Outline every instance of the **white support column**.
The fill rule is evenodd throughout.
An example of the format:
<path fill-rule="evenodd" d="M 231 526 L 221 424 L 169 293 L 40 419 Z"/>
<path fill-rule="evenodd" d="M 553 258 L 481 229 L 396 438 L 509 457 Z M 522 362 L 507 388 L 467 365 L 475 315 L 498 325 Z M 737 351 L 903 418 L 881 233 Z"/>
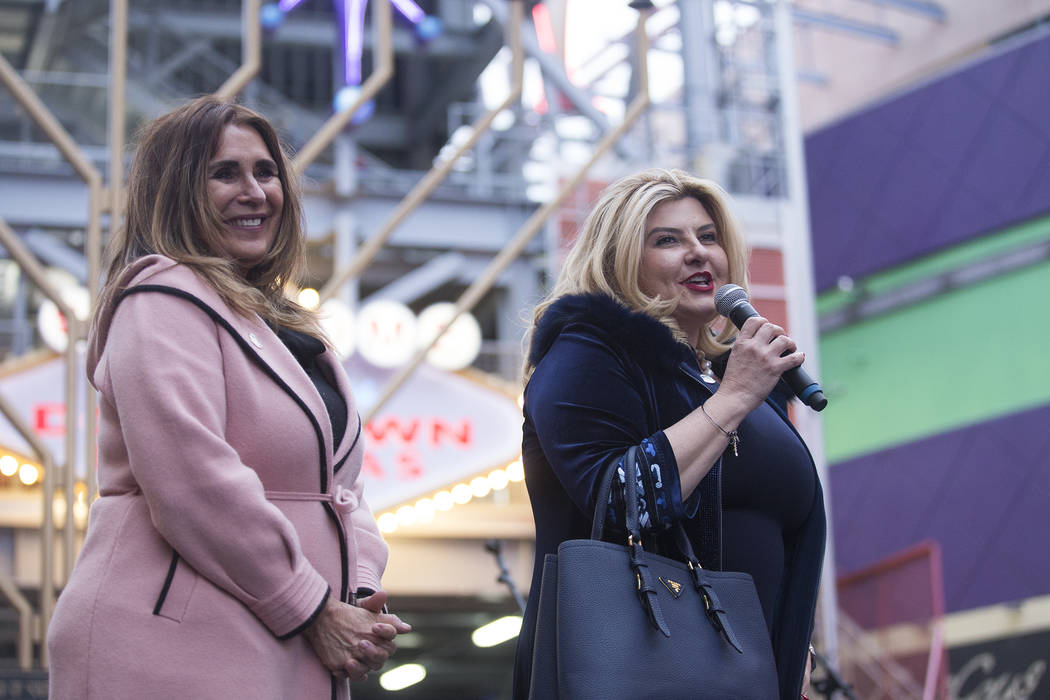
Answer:
<path fill-rule="evenodd" d="M 781 209 L 782 247 L 788 318 L 791 335 L 806 354 L 806 369 L 813 376 L 820 378 L 819 338 L 816 314 L 807 185 L 792 40 L 792 10 L 790 0 L 777 0 L 774 10 L 774 28 L 776 40 L 781 121 L 785 166 L 787 196 Z M 823 425 L 820 414 L 801 406 L 794 414 L 797 427 L 811 450 L 824 491 L 824 499 L 828 522 L 826 550 L 821 582 L 820 613 L 821 623 L 820 636 L 825 646 L 824 654 L 833 666 L 838 664 L 837 607 L 829 479 L 824 450 Z M 836 409 L 831 401 L 827 410 Z"/>

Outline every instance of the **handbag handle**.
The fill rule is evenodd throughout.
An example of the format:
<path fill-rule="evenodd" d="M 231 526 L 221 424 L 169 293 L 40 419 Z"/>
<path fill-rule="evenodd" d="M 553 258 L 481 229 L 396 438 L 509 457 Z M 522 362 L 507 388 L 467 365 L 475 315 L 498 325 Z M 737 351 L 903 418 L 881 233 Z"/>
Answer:
<path fill-rule="evenodd" d="M 637 502 L 637 485 L 632 468 L 637 469 L 639 446 L 631 445 L 622 458 L 624 464 L 625 478 L 626 531 L 629 535 L 633 534 L 636 541 L 641 542 L 641 532 Z M 596 497 L 590 539 L 599 540 L 603 538 L 607 507 L 610 502 L 610 495 L 620 459 L 618 456 L 613 458 L 602 476 Z M 687 534 L 680 522 L 676 522 L 674 527 L 676 544 L 687 561 L 699 566 L 699 561 L 693 550 Z"/>
<path fill-rule="evenodd" d="M 658 602 L 658 591 L 647 563 L 642 555 L 644 551 L 642 547 L 639 520 L 637 485 L 634 471 L 638 456 L 638 446 L 632 445 L 623 456 L 625 493 L 625 517 L 627 533 L 627 548 L 630 565 L 635 573 L 638 597 L 651 623 L 667 637 L 670 637 L 670 631 Z M 613 480 L 615 476 L 619 459 L 614 458 L 603 476 L 598 492 L 592 520 L 591 538 L 600 540 L 604 531 L 605 513 Z"/>
<path fill-rule="evenodd" d="M 590 538 L 594 540 L 603 540 L 606 509 L 610 501 L 611 486 L 617 470 L 618 457 L 614 457 L 602 476 L 595 501 Z M 632 445 L 624 459 L 625 463 L 631 454 L 631 449 L 638 449 Z"/>
<path fill-rule="evenodd" d="M 640 448 L 636 445 L 631 445 L 623 456 L 625 492 L 624 497 L 626 509 L 625 516 L 625 530 L 629 536 L 633 535 L 634 541 L 641 543 L 641 527 L 639 521 L 637 482 L 634 473 L 637 469 Z M 617 464 L 621 461 L 619 457 L 614 457 L 602 477 L 596 498 L 591 531 L 591 539 L 602 540 L 604 530 L 606 508 L 609 503 L 612 485 L 616 477 Z M 696 561 L 686 538 L 685 541 L 688 550 L 682 550 L 687 556 Z"/>
<path fill-rule="evenodd" d="M 643 556 L 639 518 L 637 483 L 635 472 L 638 468 L 639 446 L 631 445 L 623 456 L 625 495 L 625 519 L 630 566 L 635 571 L 638 597 L 652 624 L 669 638 L 670 632 L 658 602 L 658 592 Z M 729 644 L 739 652 L 743 650 L 729 622 L 727 613 L 698 561 L 682 522 L 677 521 L 673 528 L 676 544 L 684 556 L 692 574 L 694 585 L 704 601 L 705 611 L 709 620 L 724 636 Z M 596 498 L 590 539 L 601 540 L 603 535 L 606 510 L 617 469 L 619 458 L 614 458 L 602 477 Z"/>

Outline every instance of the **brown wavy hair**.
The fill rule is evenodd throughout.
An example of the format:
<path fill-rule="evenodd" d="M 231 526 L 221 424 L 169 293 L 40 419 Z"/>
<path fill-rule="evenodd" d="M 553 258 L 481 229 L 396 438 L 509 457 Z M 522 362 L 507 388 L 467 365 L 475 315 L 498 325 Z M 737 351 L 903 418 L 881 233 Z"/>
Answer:
<path fill-rule="evenodd" d="M 106 254 L 107 281 L 101 292 L 98 309 L 102 310 L 119 290 L 115 288 L 123 270 L 136 259 L 158 253 L 194 269 L 234 311 L 248 317 L 255 313 L 273 326 L 296 329 L 323 339 L 316 315 L 285 296 L 285 285 L 300 283 L 305 266 L 305 245 L 300 192 L 288 158 L 273 127 L 265 117 L 241 105 L 211 96 L 199 97 L 147 124 L 141 132 L 127 182 L 127 206 L 124 226 L 111 235 Z M 223 130 L 230 125 L 251 128 L 258 133 L 277 166 L 284 202 L 273 245 L 260 262 L 245 271 L 222 252 L 224 225 L 207 192 L 208 164 L 217 150 Z"/>

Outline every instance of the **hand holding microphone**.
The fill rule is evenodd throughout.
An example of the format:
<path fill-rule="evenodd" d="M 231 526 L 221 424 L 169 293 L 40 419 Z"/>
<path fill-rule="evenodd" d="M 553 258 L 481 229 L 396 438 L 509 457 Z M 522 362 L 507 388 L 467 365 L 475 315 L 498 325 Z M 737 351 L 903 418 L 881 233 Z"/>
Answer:
<path fill-rule="evenodd" d="M 729 318 L 737 328 L 741 328 L 748 319 L 759 315 L 748 299 L 746 291 L 738 285 L 728 284 L 718 289 L 714 297 L 716 309 L 718 313 Z M 822 411 L 828 403 L 819 384 L 814 380 L 799 366 L 783 371 L 782 378 L 801 401 L 816 411 Z"/>

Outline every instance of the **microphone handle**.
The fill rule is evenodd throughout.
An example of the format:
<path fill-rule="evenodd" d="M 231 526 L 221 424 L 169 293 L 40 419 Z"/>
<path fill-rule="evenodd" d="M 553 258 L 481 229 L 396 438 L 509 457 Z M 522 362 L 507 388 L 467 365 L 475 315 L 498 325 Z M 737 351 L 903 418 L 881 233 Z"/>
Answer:
<path fill-rule="evenodd" d="M 801 366 L 783 372 L 782 377 L 794 393 L 802 402 L 818 412 L 823 410 L 827 406 L 827 401 L 818 382 L 810 377 Z M 734 305 L 729 314 L 730 319 L 738 329 L 751 317 L 760 315 L 748 301 L 744 300 Z"/>
<path fill-rule="evenodd" d="M 818 382 L 810 377 L 800 365 L 783 372 L 782 377 L 799 399 L 816 411 L 821 411 L 827 406 L 827 401 Z"/>

